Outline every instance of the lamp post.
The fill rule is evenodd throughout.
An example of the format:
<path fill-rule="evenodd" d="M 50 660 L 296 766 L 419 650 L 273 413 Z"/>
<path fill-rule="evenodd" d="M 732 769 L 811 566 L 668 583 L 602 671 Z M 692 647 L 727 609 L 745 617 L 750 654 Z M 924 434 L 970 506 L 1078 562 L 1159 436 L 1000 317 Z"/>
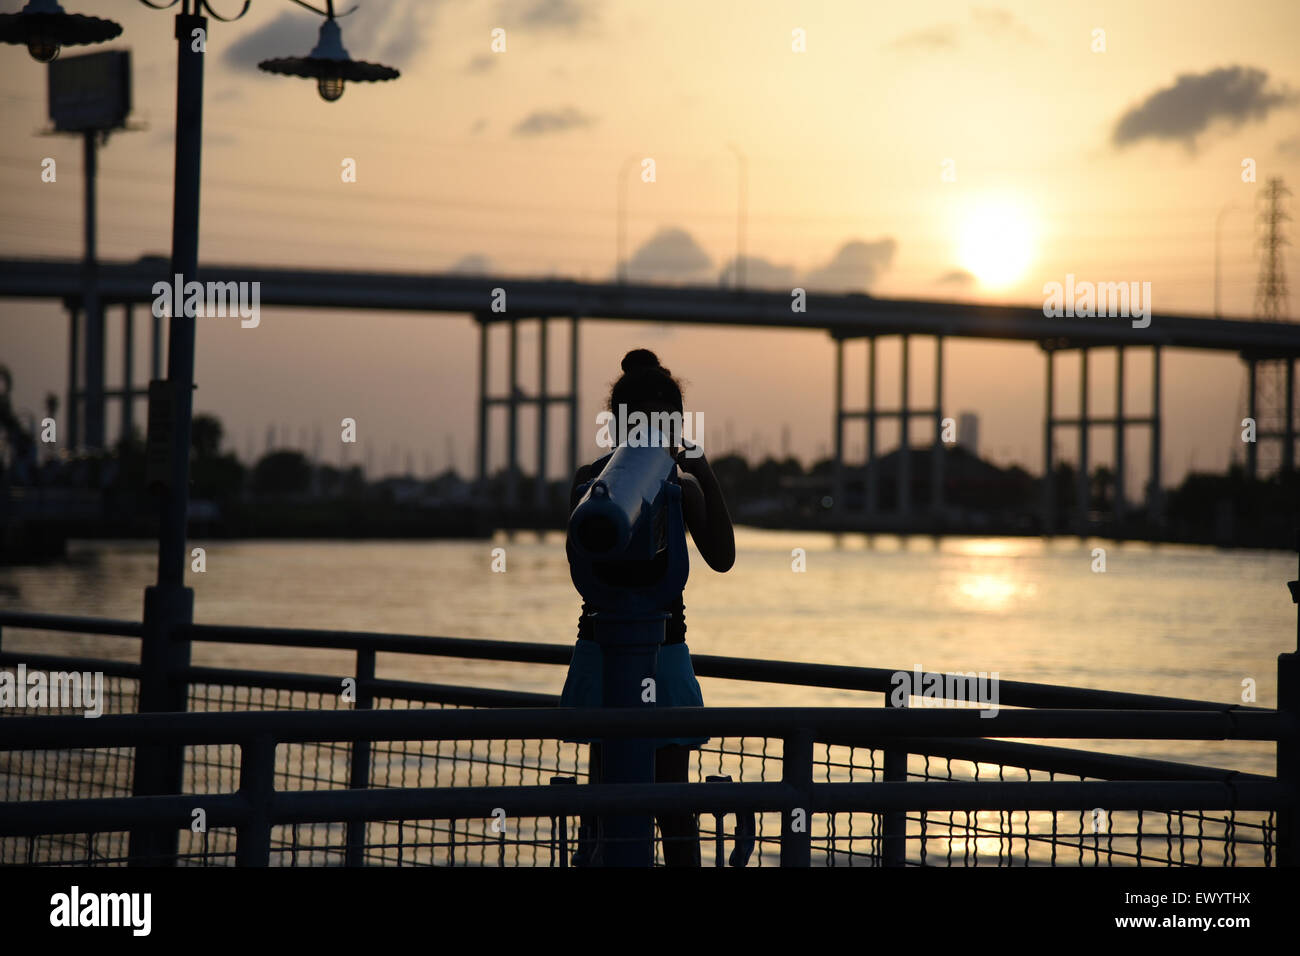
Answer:
<path fill-rule="evenodd" d="M 190 665 L 190 643 L 182 632 L 193 620 L 193 591 L 184 585 L 189 487 L 189 457 L 193 405 L 196 317 L 184 308 L 169 317 L 168 379 L 150 384 L 150 455 L 159 460 L 162 495 L 156 584 L 145 591 L 139 712 L 187 710 L 187 685 L 176 676 Z M 165 5 L 142 0 L 145 5 L 161 11 L 182 4 L 176 15 L 177 85 L 171 273 L 182 281 L 197 281 L 204 62 L 208 23 L 205 13 L 222 22 L 238 20 L 248 11 L 250 0 L 233 17 L 220 17 L 205 0 L 173 0 Z M 183 785 L 184 752 L 180 747 L 138 747 L 133 794 L 179 794 Z M 132 863 L 145 865 L 175 862 L 179 834 L 174 827 L 132 830 L 129 855 Z M 358 78 L 347 71 L 351 61 L 338 62 L 340 80 Z M 327 22 L 338 39 L 331 2 Z"/>
<path fill-rule="evenodd" d="M 122 27 L 114 21 L 83 15 L 66 13 L 56 0 L 30 0 L 19 13 L 0 15 L 0 42 L 26 45 L 31 56 L 39 62 L 48 63 L 57 58 L 62 46 L 99 43 L 121 35 Z"/>

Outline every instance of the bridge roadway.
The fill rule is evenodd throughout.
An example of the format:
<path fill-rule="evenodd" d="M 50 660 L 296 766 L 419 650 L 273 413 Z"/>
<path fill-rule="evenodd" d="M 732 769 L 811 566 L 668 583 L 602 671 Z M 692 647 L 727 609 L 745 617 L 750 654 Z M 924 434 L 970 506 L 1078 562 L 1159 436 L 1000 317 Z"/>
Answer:
<path fill-rule="evenodd" d="M 203 281 L 259 282 L 262 306 L 390 310 L 470 314 L 489 322 L 546 316 L 824 330 L 838 338 L 909 334 L 1051 342 L 1063 347 L 1162 345 L 1168 347 L 1209 349 L 1279 357 L 1300 355 L 1300 324 L 1214 318 L 1154 311 L 1148 328 L 1135 328 L 1125 318 L 1045 317 L 1040 306 L 991 305 L 934 300 L 891 299 L 859 294 L 808 293 L 805 312 L 793 312 L 791 291 L 739 290 L 708 286 L 675 286 L 423 273 L 391 273 L 206 264 L 198 278 Z M 0 298 L 56 298 L 75 305 L 83 289 L 80 259 L 0 259 Z M 97 283 L 103 299 L 116 303 L 152 303 L 154 282 L 172 280 L 166 259 L 147 256 L 132 263 L 100 262 Z M 493 289 L 506 290 L 506 311 L 492 312 Z"/>
<path fill-rule="evenodd" d="M 1248 366 L 1248 415 L 1258 421 L 1259 363 L 1282 364 L 1285 378 L 1281 428 L 1258 432 L 1259 441 L 1280 441 L 1282 468 L 1293 469 L 1296 431 L 1294 368 L 1300 353 L 1300 324 L 1217 318 L 1152 311 L 1149 324 L 1136 328 L 1128 317 L 1045 317 L 1042 307 L 885 298 L 861 294 L 806 293 L 803 311 L 795 311 L 793 290 L 741 290 L 709 286 L 678 286 L 442 274 L 282 268 L 210 263 L 203 267 L 199 281 L 258 283 L 261 306 L 471 314 L 479 324 L 478 477 L 488 476 L 490 408 L 499 404 L 507 409 L 507 508 L 518 507 L 518 408 L 529 403 L 539 407 L 534 502 L 540 509 L 547 496 L 547 406 L 564 405 L 568 413 L 568 463 L 572 472 L 578 457 L 579 321 L 594 319 L 826 331 L 836 342 L 833 428 L 835 476 L 832 506 L 842 514 L 844 497 L 843 433 L 846 421 L 864 420 L 868 432 L 862 508 L 868 521 L 880 513 L 876 429 L 879 420 L 897 419 L 901 435 L 895 483 L 897 518 L 908 519 L 912 493 L 910 425 L 915 418 L 932 421 L 935 452 L 940 451 L 943 416 L 943 339 L 951 337 L 1037 342 L 1046 354 L 1044 474 L 1052 474 L 1054 429 L 1075 428 L 1078 440 L 1077 516 L 1088 514 L 1089 430 L 1093 425 L 1113 428 L 1118 521 L 1123 518 L 1124 430 L 1131 425 L 1150 428 L 1148 516 L 1158 518 L 1161 508 L 1161 350 L 1168 347 L 1238 352 Z M 103 390 L 103 330 L 88 330 L 78 362 L 78 311 L 85 280 L 81 260 L 0 258 L 0 298 L 59 299 L 70 312 L 68 430 L 77 444 L 79 415 L 87 417 L 87 435 L 102 435 L 105 398 L 122 399 L 122 428 L 130 432 L 132 400 L 148 394 L 134 385 L 129 346 L 124 351 L 124 388 Z M 125 307 L 125 343 L 132 342 L 132 306 L 154 303 L 154 283 L 174 281 L 165 257 L 144 257 L 134 262 L 100 262 L 95 276 L 101 302 Z M 1139 417 L 1125 414 L 1124 349 L 1149 346 L 1153 356 L 1151 412 Z M 1117 375 L 1113 415 L 1089 415 L 1087 385 L 1090 348 L 1115 347 Z M 933 407 L 910 408 L 908 345 L 914 335 L 935 336 Z M 901 388 L 896 408 L 877 407 L 875 338 L 891 334 L 901 337 Z M 1053 411 L 1054 354 L 1076 348 L 1082 356 L 1078 415 L 1058 418 Z M 867 339 L 867 406 L 849 411 L 844 407 L 843 370 L 845 340 Z M 555 318 L 570 319 L 568 391 L 552 394 L 547 383 L 548 321 Z M 500 321 L 508 324 L 508 387 L 501 396 L 487 395 L 488 327 Z M 518 322 L 538 320 L 538 390 L 527 395 L 518 382 Z M 931 454 L 930 511 L 937 519 L 944 512 L 943 454 Z M 1055 528 L 1052 482 L 1044 482 L 1044 527 Z M 153 378 L 160 377 L 160 320 L 153 318 Z M 1247 471 L 1255 474 L 1258 442 L 1247 446 Z M 81 388 L 78 378 L 99 387 Z"/>

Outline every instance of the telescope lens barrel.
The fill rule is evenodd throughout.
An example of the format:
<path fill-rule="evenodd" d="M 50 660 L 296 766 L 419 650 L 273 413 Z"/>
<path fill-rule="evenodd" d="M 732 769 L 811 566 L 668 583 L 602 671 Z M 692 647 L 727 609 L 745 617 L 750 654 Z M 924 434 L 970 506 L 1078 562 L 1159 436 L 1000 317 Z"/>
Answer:
<path fill-rule="evenodd" d="M 603 559 L 648 559 L 653 557 L 659 543 L 662 514 L 662 486 L 671 476 L 676 465 L 670 450 L 661 445 L 623 445 L 616 450 L 598 477 L 593 481 L 570 517 L 570 539 L 588 556 Z"/>
<path fill-rule="evenodd" d="M 597 514 L 585 517 L 575 529 L 575 536 L 580 546 L 587 552 L 593 554 L 605 554 L 615 550 L 619 542 L 619 536 L 615 524 L 607 515 Z"/>

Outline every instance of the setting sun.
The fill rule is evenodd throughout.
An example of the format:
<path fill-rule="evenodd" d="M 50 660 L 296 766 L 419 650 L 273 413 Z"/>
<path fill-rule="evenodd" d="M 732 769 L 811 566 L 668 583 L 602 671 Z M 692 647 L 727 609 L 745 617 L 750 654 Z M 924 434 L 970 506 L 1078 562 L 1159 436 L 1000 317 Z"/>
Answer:
<path fill-rule="evenodd" d="M 982 287 L 999 288 L 1013 284 L 1025 274 L 1033 256 L 1033 237 L 1028 218 L 1014 202 L 1000 200 L 985 202 L 977 206 L 966 216 L 960 235 L 959 258 L 961 265 L 975 276 Z"/>

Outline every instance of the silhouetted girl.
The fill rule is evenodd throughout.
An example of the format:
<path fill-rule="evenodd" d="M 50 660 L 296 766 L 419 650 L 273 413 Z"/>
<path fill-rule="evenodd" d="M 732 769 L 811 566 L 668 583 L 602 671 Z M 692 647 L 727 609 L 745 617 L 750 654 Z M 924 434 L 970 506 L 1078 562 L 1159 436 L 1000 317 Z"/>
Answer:
<path fill-rule="evenodd" d="M 673 478 L 682 489 L 682 509 L 687 527 L 704 561 L 717 572 L 726 572 L 735 560 L 734 534 L 729 514 L 716 478 L 704 454 L 689 458 L 682 447 L 672 449 L 678 463 Z M 638 410 L 646 415 L 684 412 L 681 385 L 648 349 L 634 349 L 621 360 L 622 376 L 612 385 L 608 409 L 617 416 L 623 405 L 628 415 Z M 680 594 L 662 610 L 669 612 L 665 640 L 659 652 L 656 690 L 657 706 L 704 706 L 685 640 L 684 604 Z M 600 650 L 594 641 L 585 601 L 579 621 L 578 639 L 562 695 L 561 706 L 601 706 L 600 681 L 602 662 Z M 657 819 L 664 842 L 664 859 L 668 866 L 701 866 L 696 813 L 660 814 Z M 656 782 L 687 782 L 690 750 L 704 745 L 709 738 L 671 738 L 656 750 Z M 578 469 L 571 489 L 570 513 L 579 503 L 581 486 L 601 473 L 613 453 Z M 594 823 L 584 818 L 576 865 L 594 863 L 593 853 L 598 852 Z M 599 780 L 600 743 L 591 742 L 590 780 Z"/>

